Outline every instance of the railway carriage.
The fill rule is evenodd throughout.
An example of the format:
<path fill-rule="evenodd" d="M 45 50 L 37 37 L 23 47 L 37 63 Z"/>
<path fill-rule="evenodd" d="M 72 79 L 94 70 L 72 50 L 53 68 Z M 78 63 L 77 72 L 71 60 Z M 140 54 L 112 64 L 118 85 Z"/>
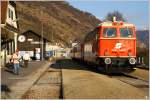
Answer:
<path fill-rule="evenodd" d="M 106 72 L 110 71 L 110 67 L 111 68 L 116 65 L 118 69 L 119 68 L 118 66 L 125 68 L 129 67 L 132 69 L 136 64 L 136 38 L 135 27 L 133 24 L 127 23 L 120 21 L 115 21 L 111 22 L 104 22 L 100 24 L 92 31 L 87 34 L 84 39 L 83 42 L 79 43 L 75 48 L 77 49 L 73 51 L 74 54 L 73 58 L 79 59 L 83 61 L 88 62 L 94 63 L 104 68 Z"/>

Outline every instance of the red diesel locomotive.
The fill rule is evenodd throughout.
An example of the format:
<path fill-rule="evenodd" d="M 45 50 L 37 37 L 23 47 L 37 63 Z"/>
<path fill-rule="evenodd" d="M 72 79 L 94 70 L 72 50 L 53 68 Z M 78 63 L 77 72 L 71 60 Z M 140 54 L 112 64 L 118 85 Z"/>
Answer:
<path fill-rule="evenodd" d="M 110 69 L 113 65 L 116 66 L 120 66 L 124 68 L 128 67 L 126 66 L 131 66 L 127 68 L 129 68 L 133 69 L 136 63 L 136 39 L 135 26 L 132 24 L 127 23 L 123 22 L 114 21 L 112 22 L 104 22 L 100 24 L 92 31 L 86 35 L 83 41 L 74 46 L 75 47 L 71 50 L 71 54 L 72 58 L 80 60 L 85 62 L 94 63 L 104 68 L 106 72 L 110 71 Z"/>

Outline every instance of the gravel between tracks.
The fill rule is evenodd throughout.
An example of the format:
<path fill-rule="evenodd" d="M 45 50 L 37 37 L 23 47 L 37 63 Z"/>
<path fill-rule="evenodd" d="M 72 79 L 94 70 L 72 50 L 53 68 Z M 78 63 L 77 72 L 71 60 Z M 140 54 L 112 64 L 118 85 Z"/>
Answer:
<path fill-rule="evenodd" d="M 61 78 L 60 69 L 55 69 L 50 67 L 43 75 L 44 76 L 40 77 L 38 81 L 24 94 L 22 98 L 25 99 L 59 99 L 60 97 L 60 92 Z"/>
<path fill-rule="evenodd" d="M 130 75 L 139 77 L 140 78 L 144 80 L 150 81 L 149 80 L 149 70 L 141 69 L 137 68 L 134 72 L 130 73 Z"/>

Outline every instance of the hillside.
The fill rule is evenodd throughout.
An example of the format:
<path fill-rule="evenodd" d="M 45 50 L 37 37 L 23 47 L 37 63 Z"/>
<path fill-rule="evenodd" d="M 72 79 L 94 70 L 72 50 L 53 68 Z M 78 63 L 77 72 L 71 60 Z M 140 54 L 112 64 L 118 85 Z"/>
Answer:
<path fill-rule="evenodd" d="M 32 30 L 37 33 L 40 34 L 41 34 L 42 30 L 42 22 L 43 24 L 43 31 L 44 37 L 54 43 L 57 42 L 67 45 L 70 43 L 70 40 L 74 40 L 76 38 L 80 38 L 84 36 L 85 34 L 86 33 L 93 29 L 97 24 L 101 22 L 101 21 L 91 14 L 90 13 L 81 11 L 73 7 L 68 3 L 64 1 L 43 1 L 45 2 L 39 1 L 16 1 L 17 7 L 17 12 L 19 19 L 19 21 L 20 33 L 24 32 L 28 30 Z"/>

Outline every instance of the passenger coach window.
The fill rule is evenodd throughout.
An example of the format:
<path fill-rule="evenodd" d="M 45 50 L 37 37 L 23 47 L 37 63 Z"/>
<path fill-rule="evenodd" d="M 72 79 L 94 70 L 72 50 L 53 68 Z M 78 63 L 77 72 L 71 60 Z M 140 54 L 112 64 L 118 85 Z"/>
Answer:
<path fill-rule="evenodd" d="M 115 37 L 116 37 L 116 28 L 105 28 L 103 32 L 103 36 L 106 37 L 110 38 Z"/>
<path fill-rule="evenodd" d="M 129 38 L 131 38 L 133 35 L 132 29 L 130 28 L 120 28 L 120 37 Z"/>

